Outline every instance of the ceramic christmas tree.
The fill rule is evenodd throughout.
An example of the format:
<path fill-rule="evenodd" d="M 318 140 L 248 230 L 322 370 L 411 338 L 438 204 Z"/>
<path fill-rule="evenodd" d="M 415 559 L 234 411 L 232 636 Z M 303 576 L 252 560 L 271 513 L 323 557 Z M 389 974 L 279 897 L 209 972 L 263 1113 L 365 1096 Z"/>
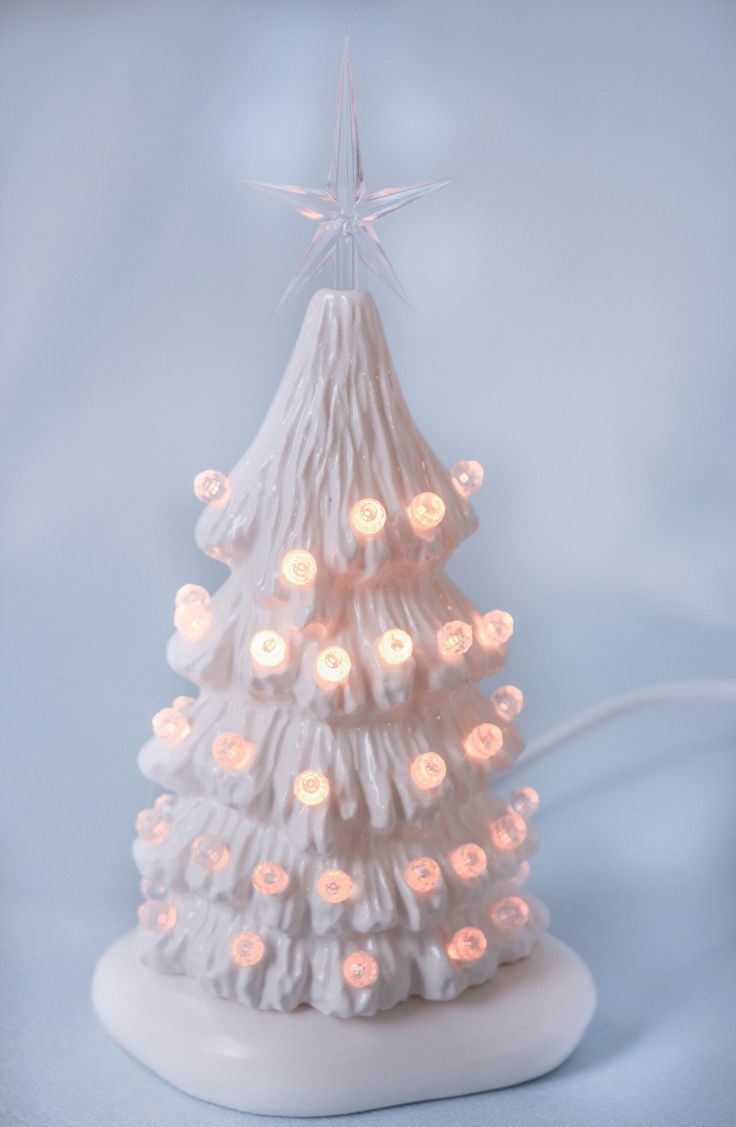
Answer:
<path fill-rule="evenodd" d="M 491 785 L 523 747 L 513 721 L 522 708 L 521 690 L 503 683 L 487 697 L 476 682 L 500 672 L 513 626 L 509 613 L 476 609 L 445 574 L 444 562 L 476 525 L 468 497 L 482 484 L 482 468 L 470 460 L 446 470 L 419 433 L 400 391 L 374 300 L 357 286 L 357 258 L 398 287 L 372 226 L 376 218 L 440 185 L 435 183 L 368 194 L 363 185 L 349 63 L 345 52 L 327 190 L 257 185 L 318 221 L 317 232 L 288 292 L 294 291 L 333 259 L 338 285 L 314 294 L 280 388 L 252 447 L 229 475 L 211 470 L 197 476 L 194 492 L 206 505 L 196 532 L 200 547 L 231 570 L 216 594 L 189 583 L 177 593 L 169 662 L 199 690 L 161 709 L 140 758 L 141 770 L 165 792 L 138 817 L 135 851 L 144 897 L 137 932 L 110 949 L 98 968 L 93 997 L 104 1024 L 136 1055 L 189 1092 L 246 1110 L 300 1114 L 330 1113 L 514 1083 L 553 1068 L 576 1044 L 593 1009 L 592 986 L 577 956 L 548 936 L 546 908 L 524 889 L 538 797 L 530 787 L 500 798 Z"/>

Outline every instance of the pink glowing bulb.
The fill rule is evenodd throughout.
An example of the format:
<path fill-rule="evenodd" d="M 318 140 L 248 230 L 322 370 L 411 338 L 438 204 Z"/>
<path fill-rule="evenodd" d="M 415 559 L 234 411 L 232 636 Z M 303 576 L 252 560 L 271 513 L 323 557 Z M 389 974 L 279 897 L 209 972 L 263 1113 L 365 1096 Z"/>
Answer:
<path fill-rule="evenodd" d="M 429 530 L 437 527 L 445 516 L 446 508 L 445 504 L 440 496 L 432 492 L 423 492 L 413 498 L 409 507 L 409 517 L 412 524 L 416 527 L 423 530 Z"/>
<path fill-rule="evenodd" d="M 275 862 L 268 861 L 260 864 L 252 871 L 252 885 L 257 892 L 267 895 L 276 895 L 282 892 L 288 887 L 289 877 L 285 869 Z"/>
<path fill-rule="evenodd" d="M 260 962 L 264 956 L 265 946 L 261 937 L 253 931 L 241 931 L 232 938 L 229 945 L 231 959 L 236 966 L 243 968 L 249 968 Z"/>
<path fill-rule="evenodd" d="M 198 473 L 194 480 L 194 492 L 199 501 L 212 505 L 222 505 L 229 499 L 231 489 L 229 478 L 219 471 L 210 469 Z"/>
<path fill-rule="evenodd" d="M 351 659 L 347 651 L 338 646 L 330 646 L 320 652 L 317 656 L 315 664 L 315 669 L 318 679 L 331 685 L 343 682 L 348 678 L 352 665 Z"/>
<path fill-rule="evenodd" d="M 445 761 L 440 755 L 434 752 L 426 752 L 419 755 L 412 760 L 410 770 L 413 781 L 421 790 L 431 790 L 440 786 L 446 777 L 447 770 Z"/>
<path fill-rule="evenodd" d="M 350 519 L 353 529 L 362 536 L 371 537 L 379 534 L 385 526 L 386 520 L 386 511 L 381 502 L 374 498 L 367 497 L 360 500 L 352 506 L 350 513 Z"/>
<path fill-rule="evenodd" d="M 447 948 L 448 955 L 454 960 L 462 962 L 470 962 L 478 960 L 485 954 L 487 947 L 487 939 L 484 933 L 478 928 L 467 926 L 457 930 L 453 936 Z"/>
<path fill-rule="evenodd" d="M 514 619 L 508 612 L 501 610 L 493 610 L 483 615 L 479 624 L 479 637 L 481 642 L 485 647 L 490 648 L 501 646 L 511 638 L 514 628 Z"/>
<path fill-rule="evenodd" d="M 153 845 L 159 845 L 165 840 L 170 831 L 170 820 L 165 814 L 154 808 L 140 811 L 136 819 L 135 825 L 138 836 L 144 841 Z"/>
<path fill-rule="evenodd" d="M 214 617 L 213 612 L 203 603 L 186 603 L 176 607 L 174 615 L 174 626 L 181 637 L 192 641 L 197 640 L 205 634 L 211 625 Z"/>
<path fill-rule="evenodd" d="M 287 552 L 282 559 L 280 572 L 283 582 L 289 585 L 297 587 L 306 587 L 313 584 L 317 574 L 317 564 L 314 556 L 308 551 L 304 549 L 294 549 Z"/>
<path fill-rule="evenodd" d="M 174 904 L 157 899 L 150 899 L 141 904 L 138 910 L 138 918 L 142 927 L 155 933 L 163 933 L 172 929 L 176 921 L 176 908 Z"/>
<path fill-rule="evenodd" d="M 440 654 L 446 658 L 451 659 L 461 656 L 469 650 L 473 642 L 473 634 L 472 627 L 467 623 L 461 620 L 453 620 L 444 624 L 437 633 L 437 641 Z"/>
<path fill-rule="evenodd" d="M 269 629 L 265 629 L 256 633 L 251 639 L 249 650 L 251 657 L 256 665 L 266 669 L 274 670 L 285 661 L 287 653 L 287 644 L 285 639 L 276 631 Z"/>
<path fill-rule="evenodd" d="M 484 723 L 473 728 L 465 739 L 463 745 L 466 756 L 472 760 L 481 761 L 486 761 L 498 755 L 503 746 L 503 732 L 496 724 Z"/>
<path fill-rule="evenodd" d="M 318 771 L 309 769 L 301 772 L 296 778 L 293 787 L 294 794 L 298 801 L 307 806 L 316 806 L 326 801 L 329 795 L 330 785 L 325 775 Z"/>
<path fill-rule="evenodd" d="M 437 862 L 430 857 L 422 857 L 412 860 L 404 870 L 404 878 L 409 887 L 416 892 L 425 893 L 433 890 L 439 884 L 441 877 L 441 871 Z"/>
<path fill-rule="evenodd" d="M 521 817 L 527 820 L 534 816 L 538 809 L 540 804 L 540 800 L 538 792 L 533 787 L 523 787 L 514 790 L 511 795 L 510 807 L 512 811 Z"/>
<path fill-rule="evenodd" d="M 356 951 L 347 956 L 342 964 L 343 975 L 348 985 L 356 989 L 367 987 L 373 984 L 378 976 L 378 965 L 376 959 L 369 953 L 365 951 Z"/>
<path fill-rule="evenodd" d="M 478 845 L 474 843 L 466 843 L 459 846 L 450 853 L 450 861 L 456 874 L 464 879 L 473 879 L 486 871 L 487 865 L 487 858 L 484 850 Z"/>
<path fill-rule="evenodd" d="M 215 737 L 212 746 L 212 755 L 215 761 L 222 769 L 235 773 L 242 772 L 250 766 L 255 754 L 255 745 L 234 732 L 226 731 Z"/>
<path fill-rule="evenodd" d="M 466 497 L 470 495 L 482 486 L 484 478 L 484 470 L 478 461 L 464 460 L 456 463 L 452 466 L 451 473 L 453 486 L 461 496 Z"/>
<path fill-rule="evenodd" d="M 380 636 L 377 642 L 378 653 L 385 664 L 392 666 L 403 664 L 411 658 L 413 650 L 413 643 L 411 637 L 406 631 L 393 627 Z"/>
<path fill-rule="evenodd" d="M 203 834 L 195 838 L 190 847 L 190 854 L 194 862 L 209 872 L 216 872 L 222 870 L 228 863 L 230 856 L 230 851 L 225 843 L 213 835 Z"/>
<path fill-rule="evenodd" d="M 525 842 L 527 835 L 527 825 L 523 818 L 511 812 L 493 821 L 490 825 L 491 840 L 495 848 L 503 852 L 513 851 Z"/>
<path fill-rule="evenodd" d="M 176 708 L 164 708 L 155 714 L 152 721 L 152 727 L 155 737 L 172 744 L 177 744 L 186 739 L 191 730 L 190 721 Z"/>
<path fill-rule="evenodd" d="M 510 896 L 502 899 L 492 905 L 489 910 L 489 916 L 492 923 L 498 930 L 505 932 L 513 932 L 524 926 L 528 921 L 530 913 L 529 907 L 525 900 L 517 896 Z"/>
<path fill-rule="evenodd" d="M 318 895 L 326 902 L 336 904 L 345 901 L 351 894 L 353 887 L 353 883 L 349 874 L 338 868 L 332 868 L 322 872 L 318 878 L 316 887 Z"/>
<path fill-rule="evenodd" d="M 496 689 L 491 696 L 491 700 L 500 718 L 506 722 L 513 721 L 523 710 L 524 699 L 522 691 L 512 684 Z"/>

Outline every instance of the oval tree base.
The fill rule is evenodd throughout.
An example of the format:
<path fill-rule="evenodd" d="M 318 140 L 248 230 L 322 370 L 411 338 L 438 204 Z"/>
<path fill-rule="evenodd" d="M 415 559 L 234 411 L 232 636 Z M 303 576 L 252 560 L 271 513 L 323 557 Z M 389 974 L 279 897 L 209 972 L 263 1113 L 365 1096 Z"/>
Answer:
<path fill-rule="evenodd" d="M 471 988 L 453 1001 L 435 1002 L 414 998 L 369 1018 L 329 1018 L 306 1006 L 287 1013 L 257 1010 L 209 995 L 187 977 L 163 975 L 144 966 L 135 955 L 132 932 L 107 949 L 97 965 L 92 986 L 93 1005 L 104 1027 L 125 1049 L 162 1077 L 193 1096 L 242 1111 L 275 1115 L 310 1116 L 348 1113 L 416 1101 L 448 1097 L 509 1086 L 543 1075 L 563 1062 L 578 1044 L 595 1009 L 595 990 L 589 970 L 577 954 L 556 938 L 546 935 L 528 958 L 501 967 L 489 983 Z"/>

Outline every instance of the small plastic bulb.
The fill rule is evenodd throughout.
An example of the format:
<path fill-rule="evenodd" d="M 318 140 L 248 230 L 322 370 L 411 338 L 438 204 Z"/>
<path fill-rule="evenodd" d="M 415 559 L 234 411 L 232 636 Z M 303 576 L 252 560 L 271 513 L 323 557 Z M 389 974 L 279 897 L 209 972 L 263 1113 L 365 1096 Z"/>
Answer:
<path fill-rule="evenodd" d="M 491 701 L 502 720 L 509 722 L 513 720 L 522 712 L 524 701 L 523 692 L 514 685 L 508 685 L 496 689 L 491 696 Z"/>
<path fill-rule="evenodd" d="M 438 754 L 434 752 L 426 752 L 419 755 L 412 760 L 410 770 L 413 781 L 421 790 L 431 790 L 440 786 L 446 777 L 447 770 L 445 760 Z"/>
<path fill-rule="evenodd" d="M 380 501 L 371 497 L 365 497 L 354 504 L 350 511 L 350 520 L 354 531 L 365 537 L 371 537 L 379 534 L 385 526 L 386 520 L 386 510 Z"/>
<path fill-rule="evenodd" d="M 308 769 L 297 775 L 293 787 L 294 794 L 298 801 L 307 806 L 316 806 L 326 801 L 329 795 L 330 785 L 325 775 L 316 770 Z"/>
<path fill-rule="evenodd" d="M 154 804 L 154 809 L 160 814 L 168 818 L 173 816 L 177 801 L 177 795 L 169 793 L 163 793 L 156 797 Z"/>
<path fill-rule="evenodd" d="M 215 761 L 221 769 L 236 773 L 244 771 L 250 766 L 255 754 L 255 745 L 234 732 L 226 731 L 215 737 L 212 746 L 212 755 Z"/>
<path fill-rule="evenodd" d="M 322 650 L 317 656 L 315 664 L 315 669 L 318 679 L 331 685 L 343 682 L 348 678 L 352 665 L 351 659 L 347 651 L 338 646 L 331 646 Z"/>
<path fill-rule="evenodd" d="M 525 900 L 518 896 L 508 896 L 493 904 L 489 910 L 489 916 L 492 923 L 497 929 L 506 932 L 513 932 L 524 926 L 528 921 L 530 913 L 529 907 Z"/>
<path fill-rule="evenodd" d="M 376 959 L 369 953 L 365 951 L 356 951 L 347 956 L 343 963 L 343 975 L 348 985 L 356 989 L 367 987 L 373 984 L 378 976 L 378 965 Z"/>
<path fill-rule="evenodd" d="M 466 756 L 472 760 L 484 762 L 498 755 L 503 746 L 503 732 L 497 725 L 490 723 L 482 723 L 473 728 L 465 739 L 463 745 Z"/>
<path fill-rule="evenodd" d="M 453 936 L 447 948 L 448 955 L 454 960 L 465 962 L 476 961 L 485 954 L 487 947 L 487 939 L 485 935 L 480 929 L 468 926 L 458 929 Z"/>
<path fill-rule="evenodd" d="M 469 650 L 473 642 L 473 634 L 472 627 L 467 623 L 461 620 L 453 620 L 444 624 L 437 633 L 437 641 L 440 655 L 448 659 L 453 659 L 461 656 Z"/>
<path fill-rule="evenodd" d="M 228 863 L 230 856 L 230 852 L 226 844 L 214 835 L 204 834 L 195 838 L 190 848 L 190 854 L 194 862 L 209 872 L 221 871 Z"/>
<path fill-rule="evenodd" d="M 194 480 L 194 492 L 199 501 L 212 505 L 222 505 L 228 500 L 231 490 L 229 478 L 219 471 L 210 469 L 198 473 Z"/>
<path fill-rule="evenodd" d="M 440 867 L 434 859 L 424 856 L 412 860 L 404 870 L 404 878 L 409 887 L 416 892 L 423 893 L 431 891 L 439 884 L 441 877 Z"/>
<path fill-rule="evenodd" d="M 464 879 L 473 879 L 487 870 L 487 859 L 485 851 L 478 845 L 474 843 L 466 843 L 459 846 L 450 853 L 450 861 L 456 874 Z"/>
<path fill-rule="evenodd" d="M 138 918 L 142 927 L 155 933 L 163 933 L 172 929 L 176 921 L 176 908 L 174 904 L 157 899 L 150 899 L 141 904 L 138 910 Z"/>
<path fill-rule="evenodd" d="M 284 891 L 289 883 L 289 876 L 285 869 L 275 862 L 268 861 L 260 864 L 254 869 L 251 878 L 253 887 L 257 892 L 267 895 L 277 895 Z"/>
<path fill-rule="evenodd" d="M 461 460 L 452 466 L 451 473 L 453 485 L 458 493 L 464 497 L 469 496 L 482 486 L 484 478 L 484 470 L 479 462 L 471 460 Z"/>
<path fill-rule="evenodd" d="M 508 612 L 501 610 L 492 610 L 482 616 L 479 627 L 479 635 L 481 643 L 488 648 L 498 647 L 506 643 L 513 636 L 514 624 L 513 617 Z"/>
<path fill-rule="evenodd" d="M 539 810 L 540 800 L 538 792 L 533 787 L 523 787 L 514 790 L 511 795 L 510 807 L 513 812 L 528 821 Z"/>
<path fill-rule="evenodd" d="M 282 579 L 286 584 L 297 587 L 306 587 L 312 585 L 317 575 L 317 564 L 314 556 L 305 549 L 293 549 L 286 553 L 281 562 L 280 574 Z"/>
<path fill-rule="evenodd" d="M 173 619 L 175 627 L 180 636 L 191 641 L 197 640 L 203 636 L 211 626 L 214 617 L 213 613 L 205 603 L 188 602 L 176 606 Z"/>
<path fill-rule="evenodd" d="M 176 591 L 175 602 L 176 607 L 192 604 L 208 606 L 210 601 L 210 596 L 208 591 L 202 586 L 197 584 L 187 583 L 182 586 Z"/>
<path fill-rule="evenodd" d="M 172 744 L 177 744 L 186 739 L 191 730 L 190 721 L 176 708 L 164 708 L 155 714 L 152 721 L 152 727 L 155 737 Z"/>
<path fill-rule="evenodd" d="M 261 961 L 264 955 L 265 947 L 263 940 L 258 934 L 252 931 L 241 931 L 232 938 L 229 945 L 231 959 L 236 966 L 244 968 L 252 967 Z"/>
<path fill-rule="evenodd" d="M 318 895 L 326 902 L 336 904 L 345 901 L 351 894 L 353 887 L 353 883 L 349 874 L 338 868 L 332 868 L 322 872 L 318 878 L 316 887 Z"/>
<path fill-rule="evenodd" d="M 287 654 L 287 644 L 285 639 L 276 631 L 269 629 L 258 631 L 251 639 L 250 646 L 250 655 L 256 665 L 266 669 L 274 669 L 283 663 Z"/>
<path fill-rule="evenodd" d="M 411 637 L 406 631 L 395 627 L 388 630 L 380 636 L 377 642 L 378 653 L 385 664 L 392 666 L 403 664 L 411 658 L 413 650 L 413 643 Z"/>
<path fill-rule="evenodd" d="M 515 813 L 511 812 L 493 821 L 490 825 L 490 836 L 494 847 L 503 852 L 510 852 L 521 846 L 527 838 L 527 826 L 525 820 Z"/>
<path fill-rule="evenodd" d="M 413 498 L 409 507 L 409 513 L 410 521 L 419 529 L 428 530 L 437 527 L 445 516 L 446 508 L 445 503 L 438 494 L 431 492 L 423 492 Z"/>
<path fill-rule="evenodd" d="M 136 819 L 135 826 L 138 836 L 144 841 L 153 845 L 160 845 L 166 838 L 170 831 L 170 820 L 165 814 L 154 808 L 140 811 Z"/>

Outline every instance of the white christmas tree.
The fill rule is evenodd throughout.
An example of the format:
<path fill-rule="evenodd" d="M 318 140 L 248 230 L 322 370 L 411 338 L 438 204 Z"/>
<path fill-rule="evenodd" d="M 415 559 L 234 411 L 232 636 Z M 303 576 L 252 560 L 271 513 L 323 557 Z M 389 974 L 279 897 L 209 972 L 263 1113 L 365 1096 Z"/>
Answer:
<path fill-rule="evenodd" d="M 278 393 L 250 450 L 229 475 L 207 470 L 195 479 L 195 493 L 206 505 L 196 536 L 202 551 L 226 564 L 232 573 L 215 595 L 192 583 L 178 591 L 169 663 L 200 689 L 197 698 L 179 697 L 153 720 L 154 738 L 141 750 L 140 768 L 167 792 L 138 817 L 135 856 L 143 878 L 138 948 L 143 961 L 158 971 L 190 976 L 210 993 L 263 1009 L 290 1010 L 305 1002 L 329 1016 L 371 1015 L 408 997 L 448 1000 L 493 976 L 498 966 L 529 954 L 547 924 L 546 908 L 518 889 L 527 875 L 536 793 L 526 787 L 505 800 L 491 793 L 490 781 L 513 762 L 523 745 L 513 723 L 523 698 L 515 686 L 501 686 L 488 698 L 475 683 L 500 670 L 513 623 L 506 611 L 479 612 L 443 572 L 447 557 L 477 525 L 467 497 L 482 483 L 482 468 L 467 460 L 447 471 L 418 432 L 401 393 L 373 298 L 355 286 L 357 257 L 398 287 L 372 226 L 373 220 L 441 185 L 437 182 L 367 194 L 364 190 L 348 56 L 344 54 L 330 174 L 325 191 L 258 184 L 320 224 L 288 294 L 305 283 L 330 257 L 337 262 L 338 288 L 315 293 Z"/>

